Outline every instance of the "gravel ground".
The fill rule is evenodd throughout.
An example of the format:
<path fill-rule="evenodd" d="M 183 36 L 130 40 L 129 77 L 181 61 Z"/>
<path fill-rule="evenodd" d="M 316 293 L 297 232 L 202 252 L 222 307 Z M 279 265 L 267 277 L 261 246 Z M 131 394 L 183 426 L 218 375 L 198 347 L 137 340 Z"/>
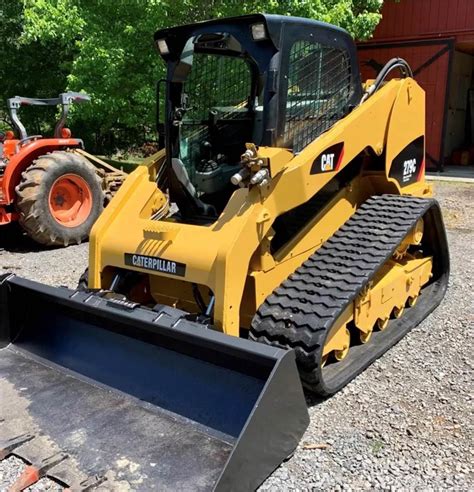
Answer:
<path fill-rule="evenodd" d="M 474 185 L 442 182 L 436 185 L 436 194 L 442 206 L 448 230 L 452 272 L 447 296 L 439 308 L 398 344 L 337 395 L 322 402 L 307 397 L 311 423 L 294 456 L 280 467 L 260 488 L 266 491 L 324 489 L 334 490 L 401 489 L 436 490 L 474 490 L 474 430 L 472 386 L 474 345 L 473 341 L 474 311 L 473 293 L 474 275 Z M 0 269 L 53 285 L 74 286 L 87 263 L 87 245 L 73 246 L 66 249 L 43 250 L 22 237 L 18 231 L 11 229 L 0 235 Z M 13 457 L 0 463 L 0 491 L 18 474 L 19 461 Z M 29 490 L 54 490 L 58 487 L 44 479 Z"/>

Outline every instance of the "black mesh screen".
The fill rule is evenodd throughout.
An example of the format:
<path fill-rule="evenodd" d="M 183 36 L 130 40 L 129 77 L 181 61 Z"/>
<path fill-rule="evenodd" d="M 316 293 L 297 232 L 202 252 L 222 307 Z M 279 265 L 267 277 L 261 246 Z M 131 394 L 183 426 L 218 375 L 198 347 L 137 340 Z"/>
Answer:
<path fill-rule="evenodd" d="M 351 89 L 350 64 L 349 58 L 346 52 L 317 43 L 306 41 L 299 41 L 293 45 L 290 54 L 288 81 L 288 91 L 284 137 L 285 145 L 291 148 L 296 152 L 300 151 L 318 136 L 329 128 L 346 113 Z"/>
<path fill-rule="evenodd" d="M 192 68 L 189 76 L 185 83 L 185 91 L 189 98 L 192 109 L 188 114 L 189 117 L 199 118 L 203 119 L 207 118 L 209 109 L 214 106 L 226 106 L 235 107 L 247 102 L 251 88 L 251 76 L 249 67 L 244 59 L 232 57 L 195 53 Z"/>
<path fill-rule="evenodd" d="M 247 105 L 251 92 L 252 75 L 247 62 L 241 58 L 195 53 L 190 74 L 184 85 L 184 91 L 188 97 L 188 104 L 190 108 L 186 113 L 182 123 L 181 142 L 181 157 L 192 179 L 196 165 L 200 155 L 202 142 L 210 139 L 210 129 L 209 120 L 212 116 L 219 121 L 220 130 L 224 130 L 225 121 L 237 118 L 248 112 Z M 222 139 L 230 136 L 222 131 Z M 214 110 L 214 115 L 209 114 Z"/>

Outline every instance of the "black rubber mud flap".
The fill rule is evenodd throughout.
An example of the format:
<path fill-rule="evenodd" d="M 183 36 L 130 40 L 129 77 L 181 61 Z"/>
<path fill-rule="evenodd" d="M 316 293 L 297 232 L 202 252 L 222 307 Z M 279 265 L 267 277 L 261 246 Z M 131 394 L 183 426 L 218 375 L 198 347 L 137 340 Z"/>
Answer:
<path fill-rule="evenodd" d="M 292 352 L 229 336 L 183 318 L 184 312 L 164 306 L 150 310 L 128 303 L 120 304 L 95 294 L 50 287 L 10 275 L 0 280 L 0 410 L 0 450 L 16 443 L 14 453 L 62 484 L 81 489 L 81 484 L 96 483 L 108 490 L 117 490 L 121 487 L 139 490 L 253 490 L 295 449 L 309 422 L 306 404 Z"/>

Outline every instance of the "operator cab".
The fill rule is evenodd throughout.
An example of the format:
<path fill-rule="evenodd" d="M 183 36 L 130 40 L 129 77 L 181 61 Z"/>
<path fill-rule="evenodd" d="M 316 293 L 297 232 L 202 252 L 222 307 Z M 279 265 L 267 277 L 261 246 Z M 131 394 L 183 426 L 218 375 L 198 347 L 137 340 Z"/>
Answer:
<path fill-rule="evenodd" d="M 174 218 L 181 221 L 212 222 L 219 216 L 236 187 L 229 181 L 241 168 L 241 159 L 246 143 L 288 148 L 297 153 L 346 114 L 361 97 L 361 89 L 353 41 L 345 31 L 327 24 L 298 18 L 258 14 L 228 19 L 222 19 L 157 31 L 154 42 L 167 65 L 165 119 L 166 172 L 160 175 L 158 185 L 170 192 L 170 200 L 178 205 L 179 211 Z"/>
<path fill-rule="evenodd" d="M 175 105 L 170 113 L 171 125 L 175 129 L 176 143 L 172 151 L 172 168 L 191 195 L 202 197 L 202 211 L 209 215 L 216 215 L 220 202 L 225 201 L 233 190 L 230 179 L 239 169 L 239 161 L 246 142 L 255 141 L 254 130 L 257 112 L 262 113 L 262 107 L 258 108 L 262 90 L 257 66 L 254 60 L 233 35 L 224 32 L 200 34 L 191 37 L 186 44 L 180 60 L 178 78 L 183 77 L 183 83 L 173 87 L 176 100 L 180 104 Z"/>

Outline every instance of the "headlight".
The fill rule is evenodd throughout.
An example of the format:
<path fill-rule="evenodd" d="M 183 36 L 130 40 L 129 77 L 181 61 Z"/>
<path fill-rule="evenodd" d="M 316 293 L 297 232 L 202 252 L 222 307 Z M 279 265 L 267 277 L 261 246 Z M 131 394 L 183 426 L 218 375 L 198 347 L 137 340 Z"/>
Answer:
<path fill-rule="evenodd" d="M 255 41 L 263 40 L 267 38 L 267 36 L 265 26 L 263 23 L 256 23 L 258 24 L 254 24 L 251 26 L 252 36 Z"/>
<path fill-rule="evenodd" d="M 170 51 L 169 50 L 167 43 L 165 39 L 159 39 L 156 41 L 156 45 L 161 55 L 168 55 Z"/>

